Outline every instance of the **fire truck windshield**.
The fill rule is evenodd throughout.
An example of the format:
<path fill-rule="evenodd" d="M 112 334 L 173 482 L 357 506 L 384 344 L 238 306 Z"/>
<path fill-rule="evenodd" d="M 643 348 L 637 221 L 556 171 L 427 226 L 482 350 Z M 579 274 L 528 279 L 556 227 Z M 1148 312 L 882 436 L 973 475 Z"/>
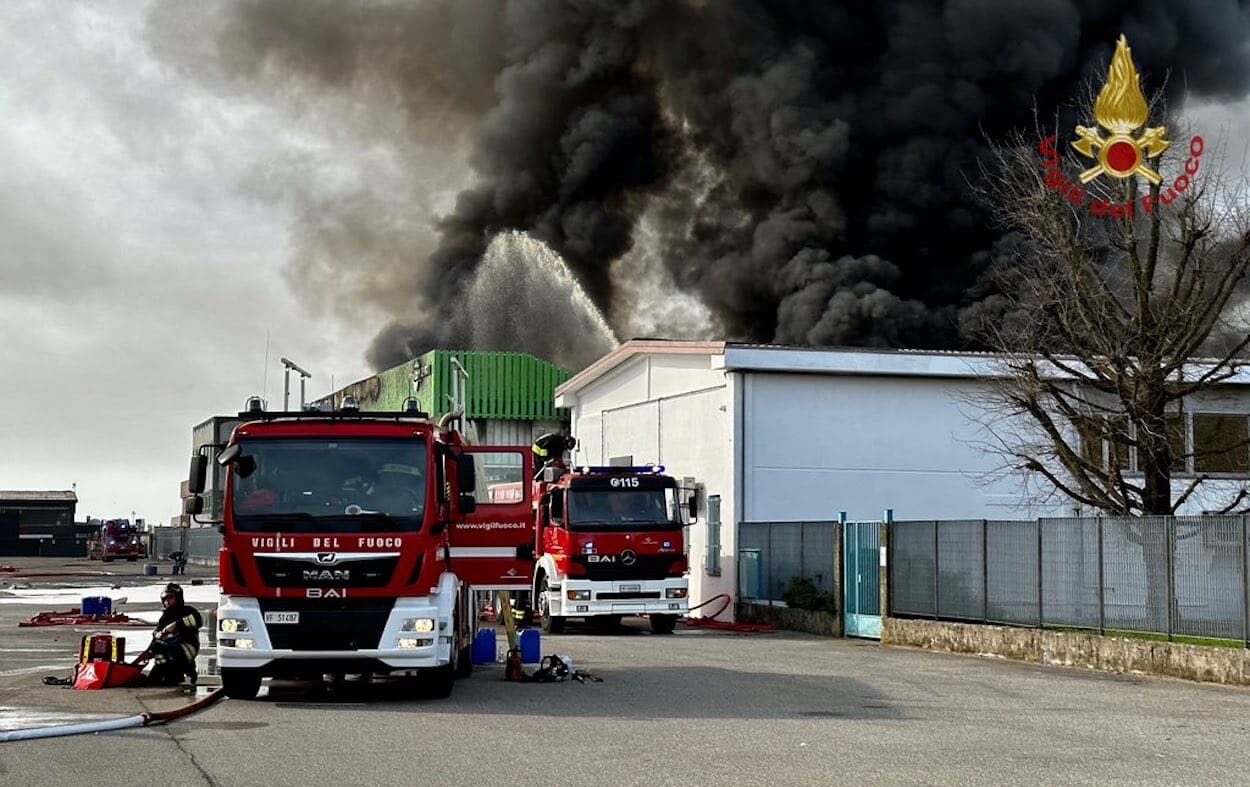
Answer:
<path fill-rule="evenodd" d="M 425 509 L 427 486 L 427 452 L 425 442 L 412 440 L 275 438 L 243 441 L 241 456 L 249 460 L 234 463 L 233 523 L 237 531 L 376 532 L 419 531 Z M 244 477 L 239 474 L 243 467 L 251 471 Z"/>
<path fill-rule="evenodd" d="M 574 490 L 569 492 L 569 529 L 607 529 L 616 528 L 629 530 L 677 528 L 682 525 L 678 508 L 675 489 L 599 490 Z"/>

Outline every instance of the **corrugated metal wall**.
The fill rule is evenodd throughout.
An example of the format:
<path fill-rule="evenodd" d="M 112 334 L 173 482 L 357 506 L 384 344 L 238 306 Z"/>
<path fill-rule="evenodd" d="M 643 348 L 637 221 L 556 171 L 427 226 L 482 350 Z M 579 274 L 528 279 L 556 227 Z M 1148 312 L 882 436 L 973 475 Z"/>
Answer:
<path fill-rule="evenodd" d="M 454 389 L 452 357 L 456 358 L 463 366 L 469 377 L 466 413 L 467 418 L 568 421 L 567 411 L 554 408 L 554 389 L 571 377 L 571 373 L 526 353 L 456 351 L 436 350 L 417 359 L 419 363 L 432 367 L 430 376 L 433 386 L 433 398 L 438 403 L 430 405 L 436 414 L 445 412 L 449 405 L 448 397 Z"/>
<path fill-rule="evenodd" d="M 531 445 L 534 439 L 542 434 L 559 431 L 566 428 L 566 423 L 554 421 L 533 421 L 478 419 L 471 422 L 473 427 L 471 432 L 475 444 L 496 446 L 509 445 L 517 445 L 526 446 Z"/>
<path fill-rule="evenodd" d="M 362 410 L 399 411 L 408 398 L 415 397 L 423 410 L 436 420 L 451 409 L 451 395 L 454 389 L 453 357 L 460 362 L 469 376 L 465 416 L 472 427 L 468 432 L 474 443 L 481 445 L 530 445 L 536 436 L 568 428 L 568 409 L 554 407 L 554 389 L 571 377 L 569 372 L 526 353 L 435 350 L 348 386 L 318 401 L 340 403 L 344 395 L 356 395 Z"/>

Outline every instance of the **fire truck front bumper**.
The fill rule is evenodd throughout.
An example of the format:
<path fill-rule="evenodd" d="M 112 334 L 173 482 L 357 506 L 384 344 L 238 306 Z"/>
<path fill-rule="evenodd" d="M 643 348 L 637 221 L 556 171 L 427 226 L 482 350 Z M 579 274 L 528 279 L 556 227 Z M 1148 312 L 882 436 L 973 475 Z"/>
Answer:
<path fill-rule="evenodd" d="M 653 615 L 658 614 L 685 615 L 688 611 L 688 580 L 685 576 L 656 580 L 597 581 L 566 578 L 559 587 L 559 604 L 551 603 L 552 613 L 570 617 L 612 615 Z"/>
<path fill-rule="evenodd" d="M 436 668 L 449 664 L 451 659 L 453 622 L 445 612 L 441 613 L 434 600 L 425 598 L 400 598 L 385 615 L 375 612 L 371 622 L 368 614 L 357 611 L 333 612 L 314 610 L 264 611 L 258 599 L 223 597 L 217 611 L 217 652 L 219 667 L 226 668 L 257 669 L 264 674 L 278 675 L 301 672 L 301 666 L 328 665 L 338 662 L 365 663 L 396 671 Z"/>

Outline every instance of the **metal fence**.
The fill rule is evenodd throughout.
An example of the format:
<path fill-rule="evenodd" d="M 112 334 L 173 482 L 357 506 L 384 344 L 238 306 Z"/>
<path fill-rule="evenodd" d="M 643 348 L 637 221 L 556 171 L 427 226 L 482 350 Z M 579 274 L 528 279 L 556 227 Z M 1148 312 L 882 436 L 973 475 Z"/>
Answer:
<path fill-rule="evenodd" d="M 1250 646 L 1250 622 L 1247 618 L 1247 518 L 1240 516 L 1196 517 L 1066 518 L 1019 521 L 975 520 L 894 522 L 890 530 L 890 610 L 892 615 L 1044 627 L 1143 632 L 1177 636 L 1240 640 Z"/>
<path fill-rule="evenodd" d="M 841 552 L 839 521 L 807 521 L 803 522 L 743 522 L 738 527 L 738 598 L 745 600 L 780 601 L 788 585 L 796 578 L 809 579 L 821 593 L 842 593 L 839 585 Z"/>
<path fill-rule="evenodd" d="M 183 551 L 191 561 L 214 564 L 218 562 L 218 554 L 222 541 L 222 534 L 214 527 L 186 528 L 163 527 L 152 530 L 152 554 L 154 558 L 164 559 L 172 552 Z"/>

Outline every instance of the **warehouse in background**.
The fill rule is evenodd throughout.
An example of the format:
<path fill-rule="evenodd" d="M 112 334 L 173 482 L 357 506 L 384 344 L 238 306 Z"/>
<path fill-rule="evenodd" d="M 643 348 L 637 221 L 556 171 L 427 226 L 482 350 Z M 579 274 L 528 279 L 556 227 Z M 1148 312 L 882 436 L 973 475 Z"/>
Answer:
<path fill-rule="evenodd" d="M 722 592 L 738 598 L 759 598 L 759 574 L 751 560 L 762 545 L 750 542 L 742 523 L 831 522 L 844 510 L 852 520 L 875 520 L 890 508 L 896 519 L 1026 519 L 1094 513 L 1041 487 L 1026 471 L 1004 466 L 1003 457 L 987 450 L 986 423 L 1002 417 L 982 409 L 1000 368 L 995 357 L 977 353 L 770 346 L 714 342 L 632 340 L 585 369 L 557 390 L 556 404 L 571 409 L 572 432 L 581 442 L 573 460 L 580 464 L 664 464 L 669 473 L 700 489 L 699 519 L 689 536 L 692 605 Z M 1178 492 L 1197 478 L 1205 479 L 1178 514 L 1200 514 L 1250 481 L 1250 375 L 1242 375 L 1186 403 L 1179 438 L 1193 457 L 1174 481 Z M 832 552 L 832 528 L 802 528 L 823 534 L 825 541 L 802 543 L 800 535 L 768 548 L 800 559 Z M 808 566 L 803 570 L 824 590 L 832 590 L 834 566 Z M 1236 435 L 1236 451 L 1213 451 L 1212 434 Z M 1106 460 L 1108 445 L 1094 441 L 1081 449 Z M 763 528 L 750 526 L 750 538 L 756 538 Z"/>
<path fill-rule="evenodd" d="M 25 556 L 51 555 L 60 556 L 86 556 L 86 537 L 93 527 L 85 523 L 75 526 L 76 493 L 71 490 L 39 491 L 8 490 L 0 492 L 0 555 Z"/>

